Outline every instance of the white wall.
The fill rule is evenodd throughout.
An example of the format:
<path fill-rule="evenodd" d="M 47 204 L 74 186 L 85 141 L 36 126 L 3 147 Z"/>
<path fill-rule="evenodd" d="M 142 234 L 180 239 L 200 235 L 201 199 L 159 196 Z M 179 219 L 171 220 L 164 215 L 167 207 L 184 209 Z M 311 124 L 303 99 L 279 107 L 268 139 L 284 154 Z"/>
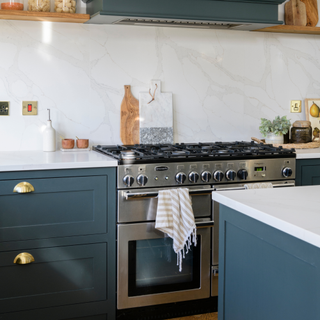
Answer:
<path fill-rule="evenodd" d="M 174 117 L 174 142 L 188 142 L 234 140 L 250 140 L 251 136 L 261 137 L 258 129 L 261 116 L 271 119 L 278 115 L 287 115 L 292 120 L 305 119 L 304 108 L 302 114 L 289 114 L 289 101 L 320 97 L 320 37 L 310 35 L 272 34 L 236 31 L 224 31 L 124 26 L 101 26 L 73 24 L 11 21 L 0 21 L 0 101 L 10 101 L 10 117 L 0 117 L 0 151 L 19 150 L 42 150 L 41 131 L 47 120 L 47 108 L 51 109 L 52 120 L 58 136 L 90 138 L 91 144 L 121 144 L 119 133 L 120 123 L 120 107 L 124 91 L 124 85 L 131 85 L 133 93 L 137 98 L 140 91 L 147 91 L 150 79 L 161 79 L 163 92 L 173 92 Z M 39 104 L 39 116 L 22 116 L 21 100 L 37 100 Z"/>

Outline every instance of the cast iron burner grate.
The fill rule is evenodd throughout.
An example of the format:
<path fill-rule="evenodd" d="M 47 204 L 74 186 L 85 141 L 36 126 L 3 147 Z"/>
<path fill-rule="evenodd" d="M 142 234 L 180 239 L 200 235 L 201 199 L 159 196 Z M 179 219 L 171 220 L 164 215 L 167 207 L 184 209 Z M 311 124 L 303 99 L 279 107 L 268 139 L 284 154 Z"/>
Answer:
<path fill-rule="evenodd" d="M 193 143 L 188 144 L 184 143 L 170 144 L 157 144 L 151 145 L 147 144 L 127 145 L 98 145 L 93 147 L 94 150 L 110 156 L 119 161 L 119 164 L 124 163 L 142 163 L 182 161 L 208 161 L 213 160 L 240 159 L 263 158 L 295 157 L 295 149 L 288 149 L 280 147 L 275 147 L 270 144 L 259 144 L 255 142 L 237 141 L 233 142 Z"/>

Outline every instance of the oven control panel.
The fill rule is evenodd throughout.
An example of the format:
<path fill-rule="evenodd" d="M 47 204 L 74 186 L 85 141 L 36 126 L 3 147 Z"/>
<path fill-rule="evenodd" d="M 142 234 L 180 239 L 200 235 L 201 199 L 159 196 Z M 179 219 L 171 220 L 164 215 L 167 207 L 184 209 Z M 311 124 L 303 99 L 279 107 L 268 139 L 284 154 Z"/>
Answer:
<path fill-rule="evenodd" d="M 278 158 L 274 159 L 259 159 L 227 161 L 188 162 L 180 163 L 149 164 L 118 165 L 118 188 L 135 188 L 152 187 L 187 186 L 197 185 L 242 182 L 260 182 L 278 180 L 295 179 L 295 158 L 291 158 L 285 159 Z"/>

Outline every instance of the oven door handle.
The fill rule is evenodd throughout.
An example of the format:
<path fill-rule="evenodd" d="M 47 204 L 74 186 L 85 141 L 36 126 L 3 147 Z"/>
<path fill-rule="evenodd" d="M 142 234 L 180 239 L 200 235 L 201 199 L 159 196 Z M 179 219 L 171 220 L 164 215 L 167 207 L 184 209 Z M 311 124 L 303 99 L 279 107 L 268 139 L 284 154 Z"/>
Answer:
<path fill-rule="evenodd" d="M 273 184 L 273 188 L 288 187 L 294 187 L 295 185 L 295 183 L 287 183 L 285 184 Z"/>
<path fill-rule="evenodd" d="M 210 228 L 214 227 L 214 221 L 203 221 L 199 222 L 196 222 L 195 224 L 197 229 L 202 228 Z"/>
<path fill-rule="evenodd" d="M 154 198 L 158 196 L 158 192 L 150 192 L 138 193 L 134 193 L 126 192 L 125 195 L 125 199 L 128 200 L 133 199 L 150 198 Z M 211 194 L 214 190 L 215 192 L 215 188 L 211 188 L 209 189 L 189 189 L 189 194 L 192 195 L 206 195 Z"/>
<path fill-rule="evenodd" d="M 223 187 L 221 188 L 217 187 L 213 190 L 216 191 L 225 191 L 242 190 L 246 190 L 248 189 L 244 186 L 239 187 L 235 187 L 229 186 L 231 187 Z M 273 189 L 274 188 L 291 187 L 295 186 L 295 183 L 282 183 L 284 184 L 279 183 L 277 184 L 272 184 Z M 251 183 L 254 184 L 256 183 Z"/>
<path fill-rule="evenodd" d="M 225 191 L 240 190 L 245 190 L 247 189 L 243 186 L 239 187 L 229 187 L 219 188 L 215 188 L 214 191 Z"/>

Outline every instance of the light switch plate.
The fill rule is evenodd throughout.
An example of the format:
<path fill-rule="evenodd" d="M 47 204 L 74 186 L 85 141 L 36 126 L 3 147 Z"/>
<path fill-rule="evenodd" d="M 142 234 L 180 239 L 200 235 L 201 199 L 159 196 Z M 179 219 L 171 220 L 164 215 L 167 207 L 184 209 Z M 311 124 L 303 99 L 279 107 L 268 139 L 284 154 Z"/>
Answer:
<path fill-rule="evenodd" d="M 25 115 L 37 115 L 38 113 L 38 108 L 37 101 L 23 101 L 22 104 L 22 114 Z"/>
<path fill-rule="evenodd" d="M 0 101 L 0 116 L 9 116 L 9 102 L 7 101 Z"/>
<path fill-rule="evenodd" d="M 290 107 L 291 105 L 290 112 L 293 113 L 301 113 L 301 100 L 292 100 L 291 103 Z"/>

